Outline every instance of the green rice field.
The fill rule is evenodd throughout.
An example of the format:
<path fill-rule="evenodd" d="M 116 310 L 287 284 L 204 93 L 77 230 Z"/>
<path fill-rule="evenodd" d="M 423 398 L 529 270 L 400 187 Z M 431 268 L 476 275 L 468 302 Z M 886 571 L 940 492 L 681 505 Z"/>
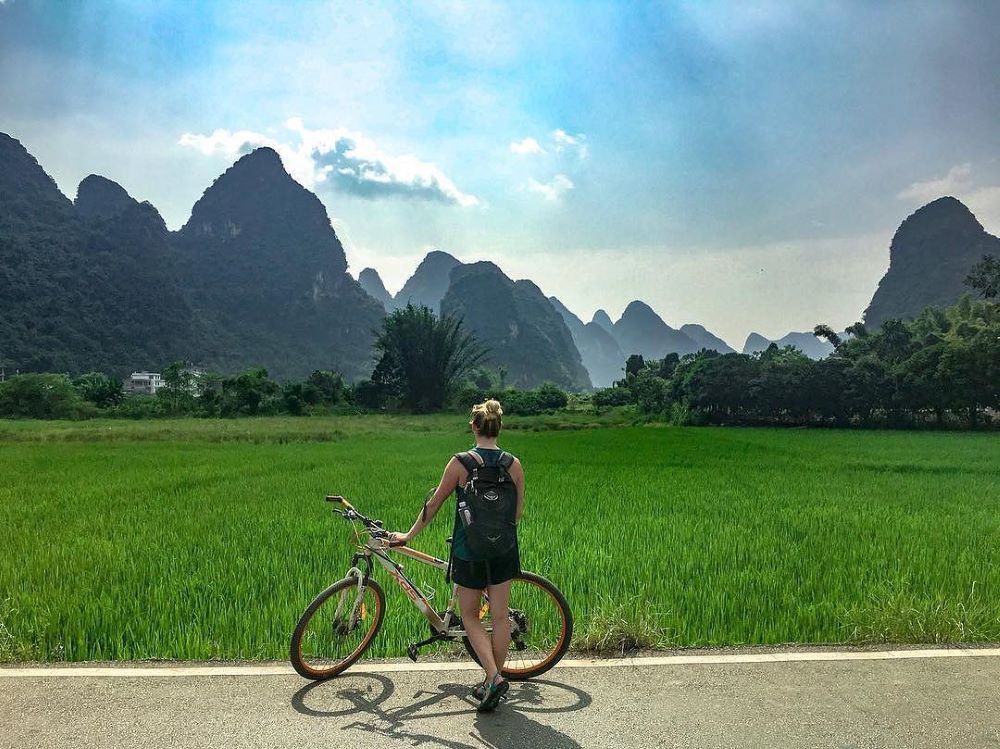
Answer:
<path fill-rule="evenodd" d="M 996 434 L 623 426 L 513 419 L 500 444 L 521 457 L 527 476 L 526 512 L 521 525 L 522 566 L 552 579 L 566 594 L 577 620 L 575 647 L 589 649 L 776 643 L 1000 641 L 1000 439 Z M 0 661 L 181 658 L 186 659 L 284 659 L 294 622 L 315 594 L 346 571 L 352 553 L 349 528 L 322 500 L 326 493 L 342 493 L 366 514 L 384 519 L 388 528 L 408 528 L 450 454 L 471 445 L 463 415 L 425 417 L 353 417 L 62 423 L 0 422 Z M 402 655 L 408 642 L 426 637 L 426 623 L 382 570 L 376 571 L 389 597 L 387 619 L 370 655 Z M 451 503 L 413 546 L 444 556 L 453 511 Z M 405 568 L 422 586 L 436 586 L 439 607 L 446 605 L 443 575 L 409 560 Z"/>

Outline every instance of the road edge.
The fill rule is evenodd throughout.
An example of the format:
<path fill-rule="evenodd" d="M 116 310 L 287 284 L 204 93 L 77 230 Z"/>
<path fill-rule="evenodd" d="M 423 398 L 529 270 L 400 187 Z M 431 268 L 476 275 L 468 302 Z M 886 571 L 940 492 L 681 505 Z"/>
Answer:
<path fill-rule="evenodd" d="M 912 659 L 1000 657 L 1000 647 L 987 648 L 954 648 L 854 651 L 795 651 L 760 653 L 690 654 L 625 658 L 564 658 L 555 669 L 596 668 L 629 668 L 665 666 L 786 663 L 793 662 L 902 660 Z M 170 663 L 135 665 L 116 664 L 94 665 L 83 663 L 78 665 L 38 666 L 0 666 L 0 678 L 103 677 L 192 677 L 296 675 L 291 666 L 284 664 L 231 664 L 227 665 Z M 395 673 L 402 672 L 479 670 L 479 666 L 470 661 L 396 662 L 369 662 L 361 663 L 351 669 L 353 673 Z"/>

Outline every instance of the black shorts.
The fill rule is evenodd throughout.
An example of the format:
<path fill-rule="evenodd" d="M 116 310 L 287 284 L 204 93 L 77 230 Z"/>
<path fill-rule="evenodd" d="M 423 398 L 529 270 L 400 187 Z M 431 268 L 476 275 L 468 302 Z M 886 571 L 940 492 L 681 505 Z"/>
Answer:
<path fill-rule="evenodd" d="M 511 580 L 520 574 L 519 550 L 516 544 L 510 551 L 498 557 L 492 559 L 475 561 L 465 560 L 456 557 L 452 559 L 451 575 L 454 582 L 463 587 L 473 589 L 483 589 L 490 585 L 495 585 Z"/>

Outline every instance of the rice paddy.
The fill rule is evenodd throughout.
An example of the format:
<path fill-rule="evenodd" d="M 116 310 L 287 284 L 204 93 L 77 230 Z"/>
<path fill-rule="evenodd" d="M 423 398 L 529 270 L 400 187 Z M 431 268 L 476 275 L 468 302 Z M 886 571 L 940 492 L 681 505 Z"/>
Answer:
<path fill-rule="evenodd" d="M 1000 641 L 1000 441 L 995 434 L 647 427 L 564 429 L 585 424 L 525 419 L 504 433 L 501 445 L 522 457 L 528 480 L 526 511 L 521 527 L 522 566 L 552 579 L 568 597 L 577 622 L 576 646 L 587 649 L 775 643 Z M 351 557 L 351 530 L 321 499 L 337 492 L 391 528 L 408 528 L 449 455 L 470 445 L 463 416 L 427 417 L 347 417 L 213 421 L 6 423 L 0 425 L 0 660 L 183 659 L 284 659 L 294 622 L 315 594 L 344 574 Z M 427 625 L 391 580 L 379 577 L 389 597 L 386 619 L 370 656 L 404 655 L 406 643 L 426 637 Z M 444 556 L 453 513 L 451 503 L 413 546 Z M 437 587 L 436 603 L 443 609 L 447 596 L 441 574 L 408 561 L 405 568 L 422 587 Z"/>

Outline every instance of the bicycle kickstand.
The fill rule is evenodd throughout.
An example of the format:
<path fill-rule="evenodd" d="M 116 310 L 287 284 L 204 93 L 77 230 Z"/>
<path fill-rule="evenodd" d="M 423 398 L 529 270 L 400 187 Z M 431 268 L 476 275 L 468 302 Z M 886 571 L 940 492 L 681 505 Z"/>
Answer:
<path fill-rule="evenodd" d="M 445 638 L 445 636 L 439 633 L 438 633 L 422 641 L 408 645 L 407 650 L 407 654 L 410 659 L 415 662 L 417 661 L 418 652 L 420 648 L 438 641 Z"/>

